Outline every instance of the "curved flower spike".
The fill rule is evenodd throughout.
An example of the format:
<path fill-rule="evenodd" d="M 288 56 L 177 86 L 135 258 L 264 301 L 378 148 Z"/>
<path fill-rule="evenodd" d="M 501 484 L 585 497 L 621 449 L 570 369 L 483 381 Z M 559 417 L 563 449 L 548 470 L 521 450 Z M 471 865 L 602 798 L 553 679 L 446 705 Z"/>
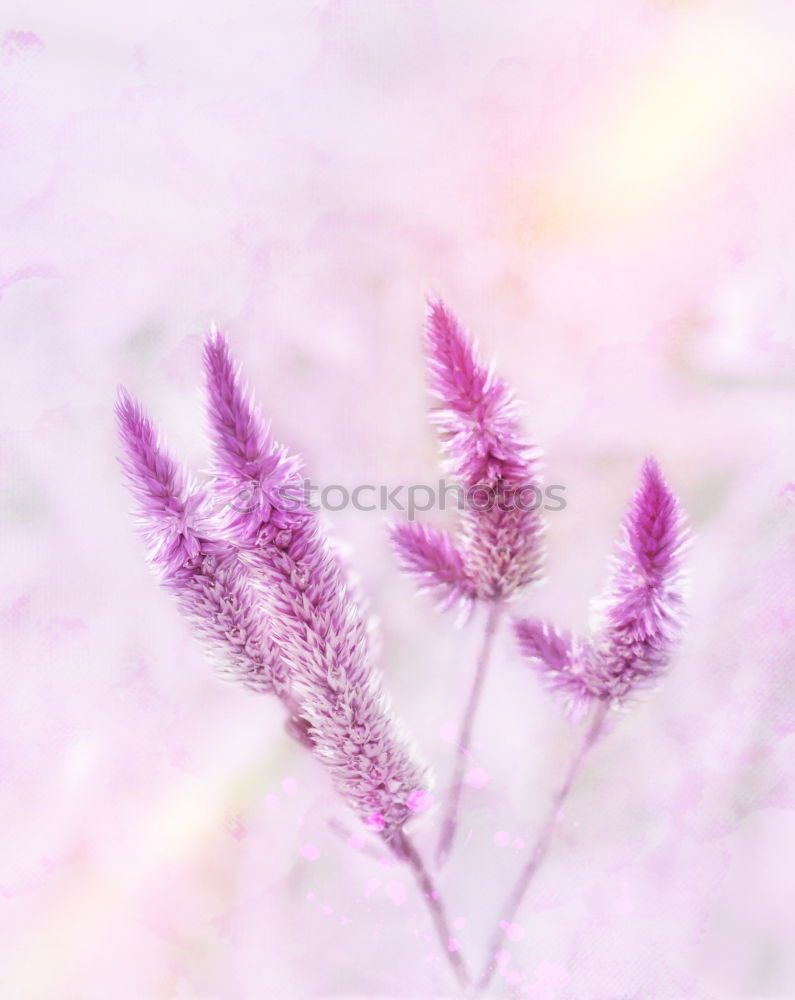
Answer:
<path fill-rule="evenodd" d="M 203 494 L 192 489 L 183 468 L 171 457 L 159 441 L 157 431 L 138 403 L 122 388 L 115 406 L 123 452 L 121 462 L 127 482 L 138 503 L 139 525 L 147 543 L 149 561 L 166 588 L 176 596 L 180 609 L 213 656 L 219 675 L 260 692 L 274 692 L 289 703 L 290 698 L 285 668 L 249 585 L 247 572 L 226 546 L 213 540 Z"/>
<path fill-rule="evenodd" d="M 640 484 L 633 497 L 622 526 L 622 536 L 615 553 L 605 594 L 593 604 L 592 640 L 585 642 L 534 619 L 516 619 L 513 627 L 521 650 L 541 673 L 549 687 L 566 698 L 570 707 L 578 711 L 594 699 L 614 703 L 620 702 L 638 688 L 656 681 L 668 664 L 680 636 L 683 614 L 681 563 L 689 536 L 679 503 L 665 481 L 655 460 L 649 457 L 643 465 Z"/>
<path fill-rule="evenodd" d="M 394 845 L 400 845 L 403 824 L 424 803 L 427 778 L 392 713 L 370 662 L 366 621 L 351 586 L 346 567 L 321 530 L 317 517 L 291 492 L 298 463 L 273 441 L 242 382 L 224 337 L 216 332 L 205 343 L 205 362 L 209 416 L 218 476 L 233 490 L 243 488 L 253 475 L 265 499 L 234 516 L 225 534 L 254 574 L 270 611 L 272 636 L 289 671 L 292 687 L 308 723 L 316 755 L 327 767 L 338 790 L 368 826 Z"/>
<path fill-rule="evenodd" d="M 432 565 L 444 548 L 443 585 L 458 598 L 500 601 L 541 577 L 543 526 L 538 509 L 538 457 L 536 449 L 521 435 L 515 398 L 506 383 L 480 362 L 473 343 L 442 300 L 430 300 L 425 336 L 431 390 L 439 402 L 431 416 L 440 433 L 445 471 L 460 483 L 464 500 L 458 540 L 440 543 L 436 534 L 399 529 L 391 536 L 403 564 L 412 575 L 417 575 L 416 563 Z M 420 571 L 420 584 L 428 586 L 427 569 Z M 407 542 L 415 555 L 407 558 Z"/>

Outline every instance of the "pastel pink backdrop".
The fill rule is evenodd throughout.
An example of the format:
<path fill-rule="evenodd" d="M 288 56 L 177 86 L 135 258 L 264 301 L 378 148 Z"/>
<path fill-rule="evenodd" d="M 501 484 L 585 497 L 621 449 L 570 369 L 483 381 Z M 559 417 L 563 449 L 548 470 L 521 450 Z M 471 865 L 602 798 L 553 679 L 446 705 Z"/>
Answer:
<path fill-rule="evenodd" d="M 145 568 L 114 457 L 113 396 L 120 381 L 143 400 L 177 453 L 201 471 L 207 464 L 199 386 L 201 337 L 213 320 L 225 328 L 279 436 L 301 452 L 319 484 L 435 482 L 437 448 L 428 424 L 419 335 L 426 290 L 443 293 L 518 389 L 528 429 L 545 449 L 548 481 L 566 485 L 567 510 L 548 515 L 549 577 L 520 607 L 581 628 L 644 455 L 656 454 L 696 528 L 687 641 L 663 687 L 627 712 L 599 747 L 566 809 L 555 847 L 519 917 L 494 994 L 549 1000 L 786 997 L 795 995 L 791 853 L 795 833 L 793 629 L 793 349 L 795 249 L 794 8 L 789 2 L 577 0 L 568 4 L 471 0 L 86 4 L 10 0 L 0 14 L 2 433 L 0 447 L 2 700 L 0 704 L 0 994 L 13 1000 L 251 1000 L 264 997 L 425 997 L 452 988 L 412 883 L 328 828 L 330 818 L 356 829 L 315 764 L 285 738 L 277 705 L 216 681 L 200 650 Z M 441 880 L 462 949 L 479 969 L 486 935 L 578 737 L 502 635 L 478 725 L 463 839 Z M 482 620 L 458 633 L 400 578 L 386 543 L 384 514 L 344 511 L 329 515 L 382 625 L 384 675 L 397 706 L 443 786 Z M 436 813 L 415 824 L 421 846 L 432 845 Z"/>

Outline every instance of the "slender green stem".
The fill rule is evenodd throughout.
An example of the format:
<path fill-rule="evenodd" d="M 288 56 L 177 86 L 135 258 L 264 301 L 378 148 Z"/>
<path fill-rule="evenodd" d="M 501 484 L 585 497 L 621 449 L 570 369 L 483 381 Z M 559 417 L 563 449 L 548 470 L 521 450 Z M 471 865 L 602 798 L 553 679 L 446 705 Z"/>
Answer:
<path fill-rule="evenodd" d="M 582 741 L 569 766 L 562 784 L 554 797 L 529 857 L 504 905 L 497 927 L 492 937 L 484 970 L 477 984 L 476 995 L 486 989 L 496 969 L 496 957 L 503 945 L 507 928 L 512 922 L 533 878 L 537 872 L 545 856 L 553 834 L 559 811 L 568 796 L 586 757 L 602 732 L 609 707 L 609 701 L 599 702 Z"/>
<path fill-rule="evenodd" d="M 465 768 L 471 755 L 470 750 L 474 721 L 481 695 L 496 631 L 503 607 L 502 602 L 494 601 L 490 606 L 486 623 L 484 638 L 477 660 L 474 680 L 461 723 L 456 746 L 456 757 L 453 774 L 441 828 L 436 854 L 437 865 L 441 866 L 449 855 L 457 830 Z"/>

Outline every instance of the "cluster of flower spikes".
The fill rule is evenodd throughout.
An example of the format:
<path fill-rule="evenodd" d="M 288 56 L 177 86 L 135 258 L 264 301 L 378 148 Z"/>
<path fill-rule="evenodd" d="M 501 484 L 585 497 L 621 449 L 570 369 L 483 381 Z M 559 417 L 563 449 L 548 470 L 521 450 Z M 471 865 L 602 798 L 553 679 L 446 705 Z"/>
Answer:
<path fill-rule="evenodd" d="M 368 643 L 368 623 L 350 583 L 346 567 L 322 531 L 316 515 L 301 501 L 298 476 L 301 464 L 274 441 L 245 388 L 222 334 L 213 332 L 206 342 L 204 355 L 210 428 L 215 456 L 214 480 L 209 492 L 226 513 L 222 521 L 202 516 L 203 498 L 189 492 L 184 475 L 157 445 L 156 432 L 125 394 L 118 405 L 125 466 L 150 543 L 150 557 L 199 634 L 223 657 L 225 675 L 246 682 L 262 658 L 259 690 L 275 692 L 289 708 L 290 726 L 327 768 L 338 792 L 368 826 L 399 850 L 403 825 L 426 801 L 428 777 L 389 706 L 372 663 Z"/>
<path fill-rule="evenodd" d="M 414 577 L 422 588 L 434 594 L 442 608 L 457 604 L 468 609 L 476 599 L 491 601 L 504 600 L 540 578 L 543 559 L 543 527 L 539 511 L 539 463 L 537 449 L 523 438 L 518 422 L 518 407 L 510 387 L 480 360 L 474 344 L 447 306 L 438 300 L 430 300 L 425 337 L 431 389 L 438 403 L 431 416 L 440 433 L 446 472 L 461 486 L 464 500 L 457 536 L 415 521 L 393 526 L 392 538 L 402 569 Z"/>
<path fill-rule="evenodd" d="M 515 620 L 514 629 L 521 650 L 542 676 L 549 688 L 564 699 L 573 715 L 581 715 L 593 701 L 621 704 L 635 689 L 655 683 L 668 664 L 680 636 L 683 622 L 682 561 L 689 537 L 680 504 L 665 481 L 655 460 L 648 458 L 643 465 L 640 484 L 633 497 L 623 523 L 621 538 L 616 548 L 605 593 L 593 604 L 591 638 L 587 641 L 542 621 L 524 618 Z"/>

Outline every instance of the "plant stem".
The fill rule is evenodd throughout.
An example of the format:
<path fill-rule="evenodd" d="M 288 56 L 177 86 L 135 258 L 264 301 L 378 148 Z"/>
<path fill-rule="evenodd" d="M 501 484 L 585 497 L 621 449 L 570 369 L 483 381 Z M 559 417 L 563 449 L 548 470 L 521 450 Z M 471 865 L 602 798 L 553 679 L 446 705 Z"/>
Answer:
<path fill-rule="evenodd" d="M 449 854 L 456 834 L 465 767 L 470 756 L 470 749 L 474 719 L 479 703 L 495 634 L 503 606 L 501 602 L 495 600 L 490 606 L 486 623 L 484 638 L 477 660 L 475 675 L 467 704 L 462 719 L 456 746 L 456 760 L 436 853 L 437 865 L 441 866 Z"/>
<path fill-rule="evenodd" d="M 461 954 L 456 947 L 452 948 L 452 937 L 449 923 L 438 891 L 417 849 L 402 829 L 396 840 L 394 847 L 401 860 L 409 866 L 415 878 L 427 905 L 435 927 L 440 944 L 461 987 L 466 990 L 470 985 L 470 980 Z"/>
<path fill-rule="evenodd" d="M 560 809 L 568 796 L 586 757 L 602 732 L 610 702 L 602 701 L 598 705 L 582 741 L 570 764 L 563 782 L 553 799 L 545 820 L 537 837 L 529 858 L 504 906 L 487 954 L 487 963 L 475 989 L 479 993 L 487 987 L 496 969 L 496 956 L 503 944 L 507 927 L 511 924 L 532 880 L 540 866 L 549 846 Z"/>

